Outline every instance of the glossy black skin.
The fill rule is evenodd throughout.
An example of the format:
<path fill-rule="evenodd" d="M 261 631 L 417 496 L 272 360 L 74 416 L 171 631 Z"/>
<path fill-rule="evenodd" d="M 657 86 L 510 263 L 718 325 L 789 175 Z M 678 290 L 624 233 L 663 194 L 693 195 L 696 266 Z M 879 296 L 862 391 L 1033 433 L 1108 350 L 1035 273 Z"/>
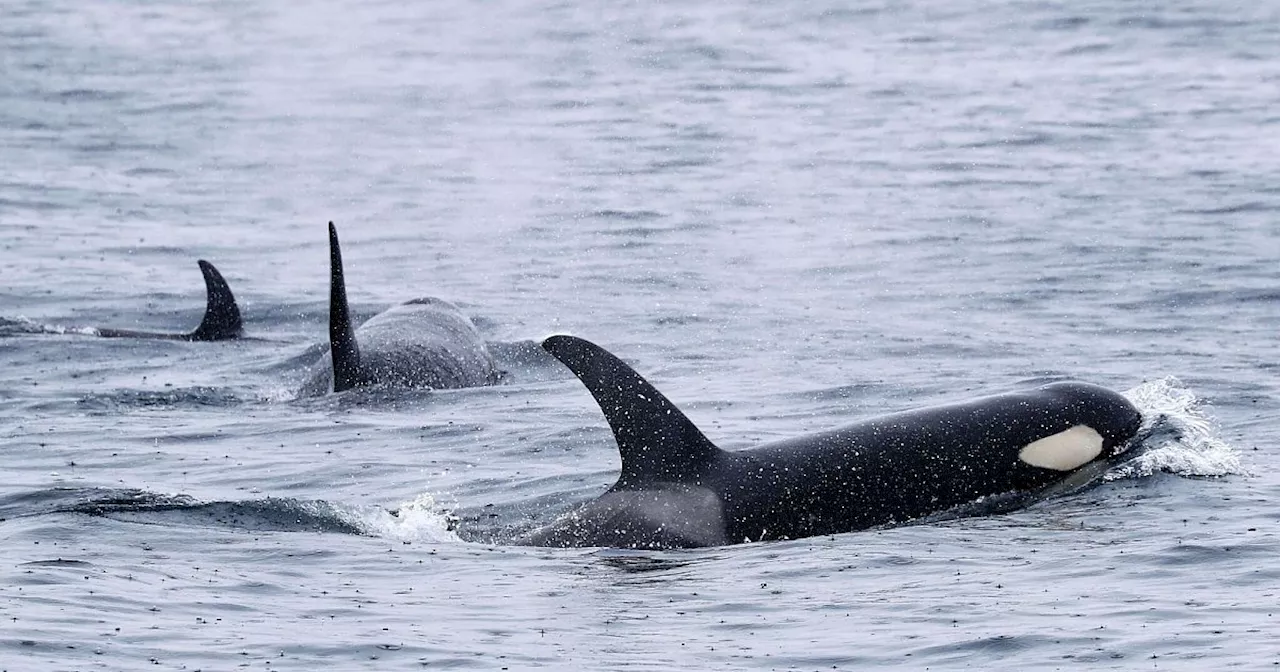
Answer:
<path fill-rule="evenodd" d="M 731 452 L 716 448 L 679 410 L 627 365 L 594 344 L 570 336 L 552 336 L 542 346 L 573 370 L 596 398 L 614 431 L 622 460 L 622 474 L 610 490 L 581 509 L 522 539 L 528 545 L 651 548 L 693 547 L 833 534 L 904 522 L 957 507 L 984 497 L 1045 488 L 1092 464 L 1111 458 L 1135 436 L 1142 421 L 1138 410 L 1120 394 L 1083 382 L 1060 382 L 1028 390 L 882 416 L 830 431 Z M 1078 425 L 1088 425 L 1103 437 L 1102 453 L 1085 465 L 1067 472 L 1031 466 L 1018 458 L 1026 445 Z"/>
<path fill-rule="evenodd" d="M 339 392 L 358 387 L 377 385 L 404 388 L 447 389 L 491 385 L 498 381 L 498 370 L 491 354 L 470 320 L 452 303 L 430 297 L 415 299 L 391 308 L 371 318 L 356 329 L 350 319 L 341 252 L 335 225 L 329 222 L 331 279 L 330 296 L 330 351 L 328 365 L 304 385 L 302 395 L 321 395 L 329 391 Z"/>
<path fill-rule="evenodd" d="M 193 341 L 212 341 L 234 339 L 242 337 L 243 327 L 240 312 L 228 284 L 217 269 L 211 263 L 200 259 L 198 263 L 203 275 L 207 292 L 206 312 L 200 325 L 193 332 L 180 334 L 106 328 L 99 328 L 95 330 L 97 336 L 112 338 L 130 338 Z"/>

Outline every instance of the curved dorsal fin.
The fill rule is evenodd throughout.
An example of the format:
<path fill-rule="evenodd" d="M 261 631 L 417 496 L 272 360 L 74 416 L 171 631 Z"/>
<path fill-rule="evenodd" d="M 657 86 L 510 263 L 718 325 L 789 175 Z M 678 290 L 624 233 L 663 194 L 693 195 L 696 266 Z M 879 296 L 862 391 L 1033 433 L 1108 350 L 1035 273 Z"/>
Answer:
<path fill-rule="evenodd" d="M 331 356 L 333 367 L 333 391 L 340 392 L 359 385 L 360 355 L 353 327 L 350 320 L 345 288 L 343 267 L 340 248 L 335 226 L 332 220 L 329 224 L 329 237 L 331 276 L 329 333 Z"/>
<path fill-rule="evenodd" d="M 693 482 L 699 480 L 705 465 L 720 452 L 684 414 L 634 370 L 609 352 L 586 340 L 566 335 L 556 335 L 543 340 L 542 347 L 568 367 L 583 383 L 597 401 L 615 435 L 622 463 L 622 472 L 618 482 L 619 487 L 652 481 Z"/>
<path fill-rule="evenodd" d="M 206 311 L 201 323 L 195 331 L 187 336 L 191 341 L 210 341 L 236 338 L 242 334 L 242 319 L 234 297 L 228 284 L 217 269 L 210 263 L 204 260 L 197 260 L 205 281 L 207 292 L 207 302 Z"/>

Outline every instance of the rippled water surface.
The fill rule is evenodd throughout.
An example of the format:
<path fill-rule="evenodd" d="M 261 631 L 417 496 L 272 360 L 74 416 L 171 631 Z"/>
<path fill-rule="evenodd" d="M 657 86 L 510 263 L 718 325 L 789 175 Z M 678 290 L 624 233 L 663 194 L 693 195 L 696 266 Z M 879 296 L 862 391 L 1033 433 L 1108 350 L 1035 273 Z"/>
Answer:
<path fill-rule="evenodd" d="M 0 6 L 0 456 L 0 667 L 7 669 L 876 669 L 1273 669 L 1280 661 L 1280 480 L 1277 473 L 1280 215 L 1280 10 L 1271 3 L 934 2 L 876 3 L 598 3 L 184 2 L 17 0 Z M 1144 453 L 1095 487 L 1045 500 L 1021 511 L 810 539 L 665 553 L 518 548 L 509 540 L 608 488 L 619 468 L 611 433 L 586 390 L 535 343 L 555 331 L 589 337 L 633 363 L 723 447 L 740 447 L 846 424 L 859 418 L 1062 378 L 1082 378 L 1126 392 L 1158 427 Z M 342 229 L 349 294 L 360 319 L 415 296 L 443 296 L 472 316 L 507 374 L 499 387 L 435 392 L 356 391 L 307 400 L 296 393 L 325 350 L 328 220 Z M 94 338 L 92 326 L 189 332 L 202 315 L 201 257 L 217 264 L 240 300 L 249 339 L 218 344 Z"/>

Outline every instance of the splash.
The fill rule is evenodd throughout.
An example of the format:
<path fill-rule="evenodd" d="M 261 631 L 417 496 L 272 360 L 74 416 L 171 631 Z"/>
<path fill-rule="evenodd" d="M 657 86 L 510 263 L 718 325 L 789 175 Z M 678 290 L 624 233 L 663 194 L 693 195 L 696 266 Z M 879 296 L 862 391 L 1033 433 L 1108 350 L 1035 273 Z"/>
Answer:
<path fill-rule="evenodd" d="M 453 519 L 448 512 L 440 509 L 431 495 L 424 493 L 412 500 L 401 504 L 395 511 L 377 510 L 365 511 L 360 514 L 362 526 L 372 535 L 407 542 L 462 542 L 454 531 Z"/>
<path fill-rule="evenodd" d="M 99 336 L 98 329 L 91 327 L 81 327 L 54 325 L 39 323 L 24 316 L 19 316 L 13 319 L 0 318 L 0 334 L 41 334 Z"/>
<path fill-rule="evenodd" d="M 1140 455 L 1108 471 L 1104 478 L 1109 481 L 1125 478 L 1148 476 L 1161 470 L 1185 476 L 1215 477 L 1244 473 L 1239 454 L 1217 435 L 1217 426 L 1204 410 L 1205 403 L 1175 377 L 1166 378 L 1147 382 L 1126 392 L 1125 396 L 1137 406 L 1145 419 L 1139 432 L 1145 447 Z"/>

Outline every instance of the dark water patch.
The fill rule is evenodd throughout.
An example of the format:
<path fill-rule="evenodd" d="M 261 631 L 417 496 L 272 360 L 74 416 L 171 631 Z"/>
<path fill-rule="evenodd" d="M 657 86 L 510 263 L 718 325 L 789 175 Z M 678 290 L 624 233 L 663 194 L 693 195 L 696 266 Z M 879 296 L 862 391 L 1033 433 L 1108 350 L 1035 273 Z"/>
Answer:
<path fill-rule="evenodd" d="M 824 7 L 818 15 L 816 20 L 824 22 L 828 21 L 839 22 L 878 16 L 895 11 L 888 7 L 869 4 L 861 6 L 846 6 Z"/>
<path fill-rule="evenodd" d="M 173 170 L 164 168 L 144 167 L 138 167 L 125 170 L 123 174 L 129 177 L 178 177 L 179 173 Z"/>
<path fill-rule="evenodd" d="M 1054 144 L 1059 142 L 1059 138 L 1052 134 L 1040 132 L 1032 132 L 1019 135 L 996 138 L 957 145 L 962 149 L 976 149 L 1010 147 L 1034 147 Z"/>
<path fill-rule="evenodd" d="M 145 239 L 139 239 L 136 244 L 124 246 L 108 246 L 101 249 L 102 254 L 108 256 L 120 256 L 124 257 L 152 255 L 160 257 L 190 257 L 194 260 L 194 256 L 190 248 L 170 245 L 147 244 Z M 179 295 L 160 293 L 146 295 L 142 298 L 150 300 L 186 295 Z M 199 275 L 196 279 L 198 283 Z"/>
<path fill-rule="evenodd" d="M 1060 646 L 1062 642 L 1038 636 L 1020 635 L 1009 634 L 987 637 L 951 644 L 925 646 L 908 653 L 907 655 L 926 659 L 919 662 L 926 664 L 926 660 L 939 659 L 957 663 L 970 658 L 981 660 L 997 659 L 1031 649 L 1048 647 L 1056 644 Z"/>
<path fill-rule="evenodd" d="M 45 99 L 52 102 L 67 103 L 100 102 L 111 102 L 125 99 L 129 94 L 123 91 L 113 91 L 98 89 L 81 89 L 77 88 L 58 91 L 47 94 Z"/>
<path fill-rule="evenodd" d="M 662 213 L 651 210 L 629 210 L 601 209 L 587 212 L 580 216 L 582 218 L 588 218 L 623 221 L 651 221 L 661 219 L 666 216 Z M 649 229 L 639 229 L 648 233 Z M 616 233 L 615 232 L 606 231 L 605 233 Z"/>
<path fill-rule="evenodd" d="M 257 500 L 201 502 L 185 494 L 162 494 L 138 490 L 87 490 L 51 490 L 43 503 L 45 510 L 29 511 L 25 515 L 60 513 L 73 513 L 137 523 L 176 526 L 225 527 L 249 531 L 320 532 L 367 536 L 371 532 L 353 512 L 321 500 L 299 500 L 288 498 L 269 498 Z"/>
<path fill-rule="evenodd" d="M 111 507 L 96 505 L 76 512 L 127 522 L 173 526 L 224 527 L 253 532 L 313 532 L 368 536 L 372 533 L 358 520 L 352 518 L 348 512 L 322 500 L 303 501 L 283 498 L 270 498 L 264 500 L 229 502 L 217 502 L 159 503 L 145 506 Z"/>
<path fill-rule="evenodd" d="M 680 326 L 707 323 L 708 321 L 706 317 L 695 314 L 680 314 L 678 315 L 672 315 L 658 316 L 652 319 L 653 323 L 658 326 L 669 326 L 673 325 Z"/>
<path fill-rule="evenodd" d="M 496 385 L 454 389 L 408 389 L 401 387 L 382 385 L 359 387 L 337 393 L 328 393 L 321 396 L 299 396 L 288 403 L 300 409 L 352 412 L 363 410 L 392 413 L 413 412 L 421 411 L 437 403 L 465 403 L 466 397 L 499 394 L 507 386 L 501 383 Z M 479 432 L 484 428 L 479 424 L 457 424 L 453 431 L 463 433 Z"/>
<path fill-rule="evenodd" d="M 1014 168 L 1013 164 L 1005 163 L 982 162 L 972 161 L 947 161 L 928 164 L 924 167 L 928 170 L 940 172 L 968 172 L 976 170 L 1006 170 Z"/>
<path fill-rule="evenodd" d="M 147 116 L 151 115 L 164 116 L 177 113 L 206 111 L 225 107 L 224 103 L 214 99 L 209 100 L 170 102 L 153 105 L 134 107 L 123 111 L 123 114 L 133 116 Z"/>
<path fill-rule="evenodd" d="M 881 88 L 868 91 L 866 95 L 871 98 L 884 98 L 899 99 L 907 97 L 908 93 L 906 89 L 899 87 L 891 87 L 889 88 Z"/>
<path fill-rule="evenodd" d="M 669 551 L 645 551 L 622 549 L 601 549 L 592 554 L 602 564 L 627 574 L 644 575 L 657 574 L 665 576 L 670 571 L 687 567 L 707 560 L 704 554 L 693 552 Z"/>
<path fill-rule="evenodd" d="M 1115 47 L 1110 43 L 1094 42 L 1085 44 L 1071 46 L 1058 52 L 1058 56 L 1076 56 L 1103 53 L 1111 51 Z"/>
<path fill-rule="evenodd" d="M 786 66 L 778 64 L 762 64 L 751 63 L 747 64 L 734 65 L 733 69 L 734 73 L 738 74 L 755 75 L 783 75 L 792 74 L 794 70 Z"/>
<path fill-rule="evenodd" d="M 708 167 L 716 163 L 716 158 L 699 156 L 700 157 L 683 157 L 651 161 L 644 166 L 633 170 L 634 174 L 643 175 L 648 174 L 652 175 L 673 172 L 680 172 L 688 169 Z"/>
<path fill-rule="evenodd" d="M 75 569 L 92 569 L 97 567 L 92 563 L 87 561 L 71 559 L 55 558 L 56 559 L 39 560 L 20 563 L 17 567 L 30 568 L 52 568 L 56 569 L 60 568 Z"/>
<path fill-rule="evenodd" d="M 1249 28 L 1249 21 L 1223 19 L 1212 16 L 1197 16 L 1182 18 L 1173 18 L 1156 14 L 1144 14 L 1144 15 L 1125 17 L 1116 22 L 1119 27 L 1131 27 L 1155 30 L 1174 30 L 1197 29 L 1204 31 L 1215 31 L 1234 28 Z"/>
<path fill-rule="evenodd" d="M 1274 547 L 1266 544 L 1236 544 L 1208 545 L 1200 543 L 1181 541 L 1143 559 L 1155 565 L 1168 567 L 1185 566 L 1197 567 L 1202 571 L 1210 571 L 1213 566 L 1245 564 L 1269 567 L 1273 559 Z"/>
<path fill-rule="evenodd" d="M 1050 180 L 998 178 L 968 178 L 966 179 L 949 179 L 932 181 L 929 185 L 944 188 L 960 188 L 990 186 L 995 185 L 1009 187 L 1037 187 L 1049 184 Z"/>
<path fill-rule="evenodd" d="M 576 99 L 558 99 L 547 104 L 548 109 L 557 110 L 575 110 L 591 108 L 595 105 L 593 102 Z"/>
<path fill-rule="evenodd" d="M 7 518 L 34 516 L 73 509 L 78 506 L 96 501 L 113 502 L 129 502 L 150 501 L 157 496 L 138 489 L 84 488 L 74 488 L 56 487 L 42 490 L 12 492 L 0 499 L 0 516 Z"/>
<path fill-rule="evenodd" d="M 140 408 L 149 409 L 166 409 L 176 407 L 205 407 L 224 408 L 238 405 L 248 400 L 232 389 L 205 386 L 160 390 L 124 390 L 107 393 L 97 393 L 84 396 L 76 400 L 77 407 L 91 414 L 116 413 L 124 409 Z"/>
<path fill-rule="evenodd" d="M 1258 212 L 1271 212 L 1280 210 L 1280 204 L 1267 203 L 1256 201 L 1242 203 L 1214 208 L 1177 210 L 1176 213 L 1181 214 L 1206 215 L 1217 215 Z"/>
<path fill-rule="evenodd" d="M 36 199 L 16 199 L 0 197 L 0 208 L 9 208 L 47 212 L 69 210 L 76 206 L 69 202 Z M 65 194 L 69 194 L 70 190 L 52 189 L 41 189 L 41 191 Z"/>
<path fill-rule="evenodd" d="M 809 392 L 801 392 L 785 395 L 815 402 L 846 401 L 854 399 L 882 398 L 884 394 L 889 388 L 902 386 L 893 386 L 880 382 L 865 382 L 846 385 Z"/>
<path fill-rule="evenodd" d="M 539 37 L 543 37 L 553 42 L 568 44 L 576 44 L 582 42 L 588 41 L 596 37 L 596 33 L 580 30 L 563 28 L 559 29 L 552 29 L 540 31 L 535 34 Z"/>
<path fill-rule="evenodd" d="M 11 116 L 0 117 L 5 125 L 14 125 L 18 128 L 25 131 L 63 131 L 68 128 L 64 125 L 54 125 L 45 120 L 33 119 L 25 119 L 21 117 Z"/>
<path fill-rule="evenodd" d="M 1058 17 L 1037 21 L 1032 24 L 1033 28 L 1041 30 L 1062 31 L 1073 31 L 1089 24 L 1091 20 L 1087 17 L 1081 16 L 1069 16 L 1065 17 Z"/>
<path fill-rule="evenodd" d="M 1136 310 L 1196 308 L 1212 306 L 1237 306 L 1251 304 L 1269 305 L 1280 302 L 1280 287 L 1274 288 L 1244 289 L 1240 288 L 1220 288 L 1186 290 L 1156 291 L 1135 300 L 1113 301 L 1109 305 L 1126 310 Z"/>
<path fill-rule="evenodd" d="M 166 142 L 157 142 L 153 143 L 143 142 L 126 142 L 115 139 L 101 139 L 77 144 L 76 149 L 83 152 L 92 154 L 126 152 L 166 153 L 175 151 L 178 147 Z"/>

